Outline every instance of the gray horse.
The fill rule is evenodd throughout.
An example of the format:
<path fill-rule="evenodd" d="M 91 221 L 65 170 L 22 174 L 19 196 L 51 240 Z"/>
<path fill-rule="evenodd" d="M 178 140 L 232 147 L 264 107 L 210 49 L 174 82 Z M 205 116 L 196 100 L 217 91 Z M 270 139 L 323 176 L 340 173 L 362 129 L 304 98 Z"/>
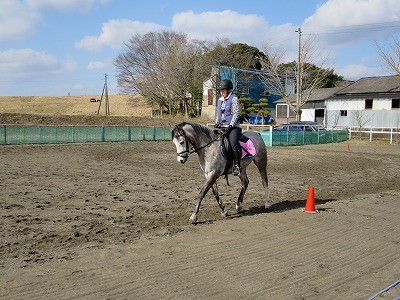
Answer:
<path fill-rule="evenodd" d="M 176 147 L 178 163 L 185 163 L 191 153 L 197 153 L 199 157 L 200 167 L 204 171 L 206 180 L 202 188 L 197 197 L 196 206 L 190 218 L 191 223 L 196 222 L 202 200 L 211 187 L 214 195 L 221 210 L 222 217 L 226 217 L 227 213 L 218 193 L 217 179 L 228 172 L 231 173 L 231 169 L 227 171 L 226 167 L 228 162 L 221 152 L 221 145 L 223 133 L 221 131 L 215 130 L 197 123 L 182 122 L 174 127 L 172 131 L 172 140 Z M 269 197 L 267 171 L 266 172 L 267 162 L 267 153 L 265 144 L 259 133 L 248 131 L 243 134 L 253 142 L 256 153 L 253 157 L 242 160 L 240 178 L 242 185 L 241 191 L 236 202 L 236 211 L 239 212 L 242 208 L 243 198 L 249 183 L 245 168 L 253 161 L 257 167 L 261 176 L 261 180 L 265 191 L 265 208 L 269 208 L 271 204 Z"/>

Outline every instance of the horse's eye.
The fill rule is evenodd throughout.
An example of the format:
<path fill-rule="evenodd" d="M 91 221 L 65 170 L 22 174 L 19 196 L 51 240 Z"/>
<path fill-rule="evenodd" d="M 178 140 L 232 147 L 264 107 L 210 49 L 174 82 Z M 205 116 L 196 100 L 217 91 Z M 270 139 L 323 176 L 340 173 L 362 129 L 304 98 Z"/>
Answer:
<path fill-rule="evenodd" d="M 181 141 L 180 144 L 183 145 L 184 143 L 184 141 Z"/>

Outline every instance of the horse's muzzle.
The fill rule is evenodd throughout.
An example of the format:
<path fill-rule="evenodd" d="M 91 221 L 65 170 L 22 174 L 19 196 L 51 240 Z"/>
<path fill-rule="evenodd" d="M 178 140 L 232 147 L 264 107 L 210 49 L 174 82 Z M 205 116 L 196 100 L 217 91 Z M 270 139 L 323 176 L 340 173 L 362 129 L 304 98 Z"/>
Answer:
<path fill-rule="evenodd" d="M 186 153 L 181 153 L 177 154 L 177 161 L 183 164 L 187 161 L 188 157 L 188 154 Z"/>

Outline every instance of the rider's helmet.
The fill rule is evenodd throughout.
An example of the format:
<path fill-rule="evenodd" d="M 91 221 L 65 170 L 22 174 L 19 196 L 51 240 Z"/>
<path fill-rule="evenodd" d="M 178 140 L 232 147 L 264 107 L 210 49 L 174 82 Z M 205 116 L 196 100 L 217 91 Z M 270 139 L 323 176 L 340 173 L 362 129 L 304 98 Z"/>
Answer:
<path fill-rule="evenodd" d="M 231 80 L 229 79 L 225 79 L 227 80 L 222 80 L 217 88 L 219 90 L 225 89 L 230 90 L 234 89 L 233 88 L 233 84 Z"/>

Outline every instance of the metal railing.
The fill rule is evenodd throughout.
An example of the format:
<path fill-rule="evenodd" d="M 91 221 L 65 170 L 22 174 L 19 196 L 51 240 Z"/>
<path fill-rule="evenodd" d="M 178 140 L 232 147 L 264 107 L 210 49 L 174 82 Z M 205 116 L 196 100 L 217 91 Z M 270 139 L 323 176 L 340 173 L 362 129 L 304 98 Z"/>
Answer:
<path fill-rule="evenodd" d="M 400 138 L 400 130 L 399 128 L 387 127 L 362 127 L 362 128 L 354 126 L 350 126 L 349 128 L 348 126 L 349 134 L 349 138 L 352 138 L 354 136 L 358 136 L 359 138 L 363 138 L 367 135 L 369 137 L 369 141 L 372 142 L 374 138 L 377 139 L 389 139 L 391 145 L 394 141 L 394 139 L 399 140 Z"/>

